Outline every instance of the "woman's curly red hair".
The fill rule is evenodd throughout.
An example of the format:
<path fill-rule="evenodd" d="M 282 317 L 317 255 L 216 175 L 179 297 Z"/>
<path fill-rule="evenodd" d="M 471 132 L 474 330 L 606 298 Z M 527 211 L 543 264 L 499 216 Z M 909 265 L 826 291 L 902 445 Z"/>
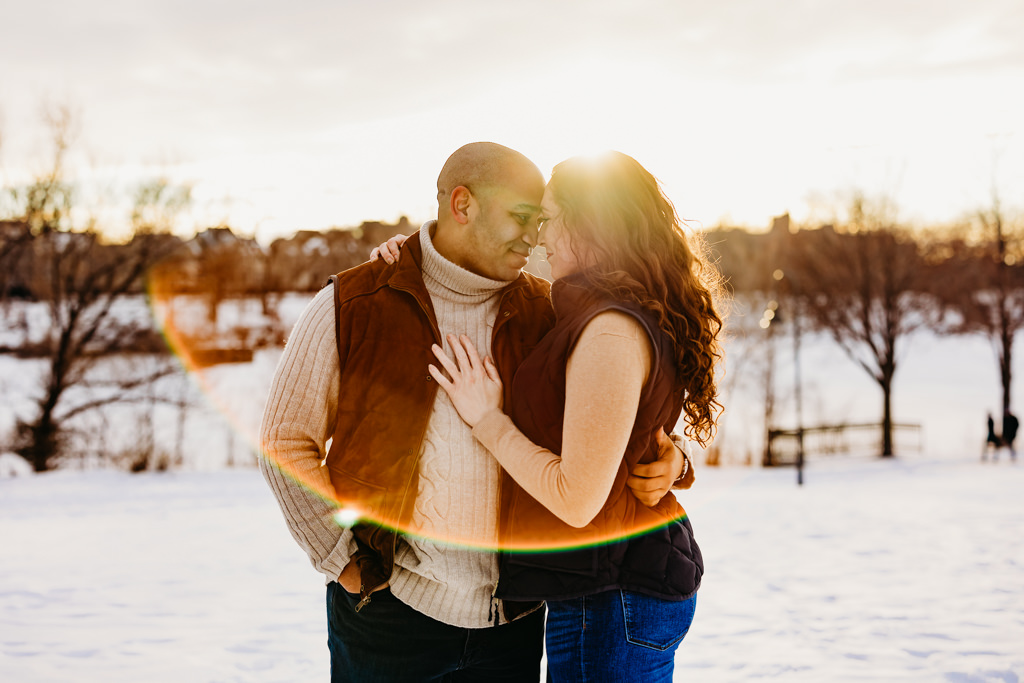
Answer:
<path fill-rule="evenodd" d="M 714 266 L 702 258 L 703 244 L 695 235 L 688 236 L 670 200 L 666 197 L 656 178 L 632 157 L 612 151 L 599 158 L 574 157 L 555 166 L 548 186 L 570 241 L 587 252 L 594 266 L 587 269 L 589 285 L 621 300 L 632 301 L 653 312 L 674 343 L 681 396 L 687 424 L 685 434 L 704 446 L 713 438 L 721 404 L 717 401 L 716 366 L 722 354 L 718 338 L 723 324 L 713 302 L 720 289 L 720 277 Z"/>

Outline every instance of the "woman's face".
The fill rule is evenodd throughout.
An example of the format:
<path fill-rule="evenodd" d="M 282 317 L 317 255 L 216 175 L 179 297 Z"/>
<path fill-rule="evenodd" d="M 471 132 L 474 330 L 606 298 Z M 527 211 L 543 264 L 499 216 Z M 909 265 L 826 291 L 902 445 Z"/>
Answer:
<path fill-rule="evenodd" d="M 539 237 L 539 245 L 544 247 L 546 252 L 546 258 L 551 270 L 552 279 L 560 279 L 576 272 L 590 264 L 578 246 L 574 249 L 562 219 L 560 211 L 549 190 L 545 190 L 541 204 L 541 227 Z"/>

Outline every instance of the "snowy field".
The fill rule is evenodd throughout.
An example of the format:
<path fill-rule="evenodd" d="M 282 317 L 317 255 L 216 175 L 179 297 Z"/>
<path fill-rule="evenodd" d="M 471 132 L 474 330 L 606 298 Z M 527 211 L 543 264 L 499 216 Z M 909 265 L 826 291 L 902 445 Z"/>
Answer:
<path fill-rule="evenodd" d="M 853 458 L 811 464 L 804 488 L 796 488 L 792 471 L 729 467 L 700 469 L 695 489 L 680 496 L 691 515 L 708 567 L 693 628 L 677 654 L 677 681 L 1018 681 L 1024 674 L 1024 504 L 1024 465 L 909 457 L 890 462 Z M 59 472 L 36 477 L 0 480 L 0 681 L 326 681 L 328 668 L 322 582 L 289 537 L 271 495 L 256 471 L 236 470 L 135 475 L 98 471 Z"/>
<path fill-rule="evenodd" d="M 998 411 L 999 390 L 993 351 L 984 340 L 917 334 L 904 349 L 895 384 L 895 420 L 921 425 L 920 437 L 910 441 L 893 462 L 866 457 L 812 458 L 801 489 L 792 469 L 766 470 L 757 467 L 763 442 L 766 362 L 773 352 L 777 425 L 794 427 L 792 344 L 783 327 L 771 347 L 755 323 L 763 303 L 751 302 L 732 317 L 718 440 L 724 468 L 698 467 L 697 485 L 680 498 L 691 515 L 708 566 L 694 626 L 679 652 L 677 681 L 1018 681 L 1024 674 L 1024 464 L 979 463 L 986 410 Z M 250 364 L 222 365 L 168 378 L 154 392 L 179 398 L 185 408 L 161 404 L 114 406 L 71 425 L 80 451 L 54 474 L 2 478 L 24 465 L 16 456 L 0 454 L 0 681 L 325 681 L 328 663 L 322 582 L 290 537 L 254 462 L 251 445 L 280 350 L 259 349 Z M 878 422 L 880 390 L 827 339 L 808 334 L 802 344 L 804 423 Z M 18 416 L 28 416 L 43 364 L 0 354 L 0 448 Z M 102 468 L 104 454 L 130 452 L 141 432 L 183 458 L 174 472 L 131 475 Z M 258 323 L 258 307 L 249 302 L 222 310 L 220 323 L 228 328 Z M 288 296 L 282 303 L 280 321 L 289 328 L 309 296 Z M 1024 354 L 1017 345 L 1014 407 L 1024 406 Z M 31 310 L 18 327 L 0 324 L 0 337 L 39 328 Z M 117 372 L 116 358 L 98 371 Z"/>

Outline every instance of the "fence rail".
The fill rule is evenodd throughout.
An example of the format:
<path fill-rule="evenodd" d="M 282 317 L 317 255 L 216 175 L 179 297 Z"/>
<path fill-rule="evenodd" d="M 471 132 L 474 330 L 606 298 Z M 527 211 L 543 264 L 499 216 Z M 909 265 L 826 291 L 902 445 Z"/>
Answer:
<path fill-rule="evenodd" d="M 805 458 L 843 454 L 854 455 L 879 455 L 882 450 L 882 425 L 878 423 L 862 423 L 815 426 L 797 430 L 769 429 L 763 461 L 764 467 L 796 465 L 801 435 Z M 921 424 L 894 424 L 892 425 L 893 447 L 895 452 L 915 451 L 919 452 L 924 448 Z"/>

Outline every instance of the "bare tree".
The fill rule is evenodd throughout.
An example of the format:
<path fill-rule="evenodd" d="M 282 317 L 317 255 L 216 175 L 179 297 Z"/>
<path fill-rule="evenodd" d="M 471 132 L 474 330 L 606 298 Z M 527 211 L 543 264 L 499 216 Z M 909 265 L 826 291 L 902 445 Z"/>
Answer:
<path fill-rule="evenodd" d="M 49 170 L 28 187 L 10 191 L 18 210 L 15 221 L 25 226 L 27 239 L 18 249 L 19 257 L 30 259 L 35 294 L 46 302 L 49 315 L 49 332 L 43 350 L 47 363 L 33 416 L 18 420 L 19 444 L 16 450 L 39 472 L 51 468 L 61 451 L 64 424 L 76 415 L 115 402 L 146 399 L 140 390 L 175 369 L 170 362 L 131 367 L 114 378 L 94 371 L 99 359 L 128 350 L 155 350 L 154 335 L 149 319 L 129 316 L 118 310 L 118 302 L 128 295 L 141 291 L 143 277 L 149 268 L 167 255 L 181 241 L 150 231 L 140 231 L 126 244 L 104 244 L 94 223 L 77 230 L 68 219 L 74 204 L 74 192 L 64 178 L 63 161 L 72 137 L 73 117 L 65 107 L 48 118 L 55 150 Z M 85 389 L 69 398 L 71 387 Z"/>
<path fill-rule="evenodd" d="M 167 234 L 173 230 L 180 214 L 189 207 L 191 200 L 191 187 L 173 184 L 165 178 L 158 178 L 142 184 L 137 188 L 131 218 L 134 234 Z"/>
<path fill-rule="evenodd" d="M 845 353 L 870 375 L 882 390 L 882 456 L 893 456 L 892 417 L 892 390 L 901 346 L 907 336 L 935 319 L 939 310 L 927 293 L 927 271 L 918 245 L 909 232 L 896 224 L 891 206 L 883 202 L 870 203 L 858 195 L 853 199 L 845 225 L 813 231 L 802 231 L 793 237 L 785 273 L 793 292 L 802 300 L 801 308 L 812 325 L 828 332 Z"/>
<path fill-rule="evenodd" d="M 1008 225 L 998 197 L 994 195 L 991 208 L 977 213 L 968 229 L 938 245 L 935 249 L 937 291 L 944 304 L 956 313 L 950 328 L 957 333 L 979 333 L 990 339 L 996 355 L 1002 391 L 1002 410 L 1009 413 L 1011 396 L 1013 348 L 1017 333 L 1024 328 L 1024 230 L 1019 226 Z"/>

